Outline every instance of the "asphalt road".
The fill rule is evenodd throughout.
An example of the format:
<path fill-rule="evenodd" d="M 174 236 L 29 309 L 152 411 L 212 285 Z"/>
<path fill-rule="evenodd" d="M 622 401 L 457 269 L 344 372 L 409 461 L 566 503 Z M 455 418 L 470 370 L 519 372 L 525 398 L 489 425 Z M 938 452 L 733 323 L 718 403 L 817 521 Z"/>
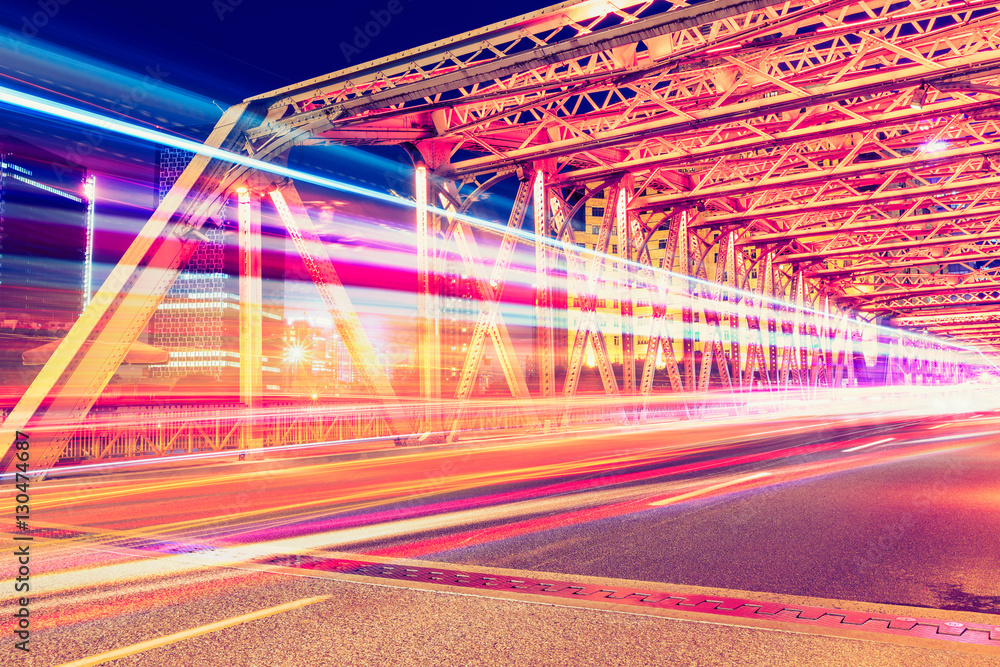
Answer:
<path fill-rule="evenodd" d="M 897 444 L 895 456 L 861 467 L 688 502 L 505 539 L 467 548 L 426 554 L 428 560 L 667 582 L 714 587 L 963 610 L 1000 614 L 1000 570 L 997 566 L 1000 549 L 1000 442 L 917 454 Z"/>

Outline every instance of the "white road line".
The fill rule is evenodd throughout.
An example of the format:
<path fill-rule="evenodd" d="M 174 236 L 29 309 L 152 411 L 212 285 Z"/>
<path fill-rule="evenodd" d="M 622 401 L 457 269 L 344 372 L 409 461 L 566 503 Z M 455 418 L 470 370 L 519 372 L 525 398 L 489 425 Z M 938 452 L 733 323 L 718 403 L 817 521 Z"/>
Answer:
<path fill-rule="evenodd" d="M 843 450 L 841 452 L 852 452 L 870 447 L 876 445 L 891 441 L 896 439 L 893 437 L 886 438 L 862 445 Z"/>

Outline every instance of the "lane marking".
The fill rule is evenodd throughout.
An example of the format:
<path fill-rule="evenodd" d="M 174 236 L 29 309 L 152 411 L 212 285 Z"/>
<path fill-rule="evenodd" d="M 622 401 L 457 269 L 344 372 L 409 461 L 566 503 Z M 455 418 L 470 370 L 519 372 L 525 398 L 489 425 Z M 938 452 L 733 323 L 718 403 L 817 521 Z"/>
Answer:
<path fill-rule="evenodd" d="M 713 485 L 676 496 L 649 503 L 652 506 L 660 506 L 680 501 L 719 489 L 747 481 L 773 475 L 775 473 L 769 472 L 760 472 L 737 479 Z"/>
<path fill-rule="evenodd" d="M 842 452 L 852 452 L 870 447 L 876 445 L 885 443 L 891 441 L 895 440 L 895 437 L 889 437 L 869 443 L 862 445 L 842 450 Z"/>
<path fill-rule="evenodd" d="M 196 628 L 164 636 L 112 651 L 63 664 L 57 667 L 84 667 L 101 664 L 113 660 L 129 656 L 168 644 L 173 643 L 269 616 L 326 600 L 331 596 L 326 595 L 304 599 L 265 609 Z"/>

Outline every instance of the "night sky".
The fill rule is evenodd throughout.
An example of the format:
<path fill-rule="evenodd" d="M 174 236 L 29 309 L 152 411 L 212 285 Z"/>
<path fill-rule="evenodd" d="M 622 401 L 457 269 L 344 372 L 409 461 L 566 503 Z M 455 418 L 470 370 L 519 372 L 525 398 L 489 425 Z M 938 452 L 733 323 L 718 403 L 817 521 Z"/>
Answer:
<path fill-rule="evenodd" d="M 0 86 L 202 141 L 226 107 L 245 98 L 471 30 L 547 6 L 539 0 L 518 0 L 506 3 L 472 3 L 453 0 L 366 0 L 362 2 L 294 3 L 265 0 L 172 0 L 166 3 L 131 0 L 1 0 L 0 5 Z M 0 104 L 0 132 L 16 135 L 102 175 L 98 222 L 95 278 L 111 268 L 129 244 L 154 205 L 154 145 L 27 113 Z M 288 165 L 378 190 L 408 194 L 412 187 L 411 161 L 398 146 L 367 150 L 335 147 L 292 150 Z M 351 201 L 349 207 L 353 220 L 410 227 L 411 211 L 370 201 Z M 517 183 L 498 187 L 496 219 L 505 220 L 509 206 L 503 203 Z M 306 186 L 300 189 L 307 200 L 350 199 Z M 372 20 L 379 23 L 375 37 L 357 37 Z M 401 287 L 411 279 L 387 274 L 384 279 Z M 342 266 L 344 282 L 352 282 L 353 267 Z M 265 274 L 280 276 L 281 262 Z"/>
<path fill-rule="evenodd" d="M 172 83 L 221 102 L 224 106 L 269 90 L 443 38 L 543 7 L 547 4 L 538 0 L 512 0 L 504 3 L 470 2 L 463 0 L 396 0 L 402 9 L 385 21 L 388 0 L 339 1 L 320 3 L 276 2 L 272 0 L 172 0 L 168 2 L 144 2 L 137 0 L 5 0 L 0 5 L 0 26 L 30 34 L 34 28 L 39 38 L 138 72 L 157 64 L 170 73 Z M 373 20 L 372 11 L 386 23 L 366 47 L 353 54 L 356 29 Z M 38 15 L 46 5 L 53 16 L 44 20 Z"/>
<path fill-rule="evenodd" d="M 547 6 L 538 0 L 518 0 L 506 3 L 472 3 L 453 0 L 366 0 L 362 2 L 281 3 L 270 0 L 180 0 L 168 2 L 143 2 L 136 0 L 3 0 L 0 4 L 0 85 L 93 111 L 130 120 L 201 141 L 220 116 L 222 108 L 261 93 L 470 30 Z M 21 136 L 94 170 L 147 183 L 152 182 L 152 145 L 107 135 L 96 142 L 77 125 L 32 117 L 0 106 L 0 131 Z M 383 191 L 401 189 L 410 178 L 381 159 L 367 158 L 351 148 L 304 156 L 293 151 L 290 164 L 338 174 L 338 164 L 353 163 L 346 176 Z M 372 152 L 408 168 L 410 163 L 401 149 L 393 147 Z M 375 37 L 357 37 L 368 22 L 380 21 Z"/>

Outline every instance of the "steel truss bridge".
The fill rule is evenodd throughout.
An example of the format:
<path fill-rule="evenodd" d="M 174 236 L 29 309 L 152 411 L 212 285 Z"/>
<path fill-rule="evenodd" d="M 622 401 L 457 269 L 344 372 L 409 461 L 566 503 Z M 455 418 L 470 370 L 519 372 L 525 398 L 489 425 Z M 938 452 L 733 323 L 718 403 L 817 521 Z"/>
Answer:
<path fill-rule="evenodd" d="M 513 404 L 549 424 L 553 406 L 574 398 L 588 348 L 592 351 L 609 405 L 647 406 L 656 376 L 666 374 L 670 394 L 683 395 L 720 388 L 741 391 L 960 381 L 967 372 L 966 345 L 991 354 L 1000 342 L 1000 172 L 1000 25 L 997 0 L 830 0 L 607 3 L 603 1 L 562 4 L 247 99 L 227 110 L 205 144 L 242 157 L 234 161 L 212 151 L 195 157 L 2 427 L 6 443 L 16 430 L 32 430 L 36 470 L 56 461 L 203 237 L 199 230 L 232 195 L 239 199 L 241 270 L 241 398 L 247 410 L 260 408 L 260 204 L 263 199 L 279 213 L 372 396 L 387 411 L 386 430 L 397 436 L 460 429 L 485 349 L 494 346 Z M 292 146 L 330 144 L 403 146 L 414 157 L 420 393 L 425 402 L 451 401 L 447 419 L 399 403 L 293 182 L 275 177 L 245 159 L 281 165 Z M 438 284 L 444 253 L 454 251 L 475 281 L 480 309 L 454 396 L 441 396 Z M 530 385 L 499 308 L 515 247 L 518 243 L 534 246 L 537 381 Z M 494 254 L 485 262 L 474 239 L 490 234 L 467 215 L 476 201 L 505 179 L 519 179 L 518 193 Z M 598 286 L 610 280 L 620 303 L 622 373 L 615 375 L 597 315 Z M 562 290 L 579 308 L 575 334 L 564 350 L 554 343 L 554 299 Z M 583 250 L 570 220 L 597 197 L 605 203 L 595 245 Z M 247 423 L 240 432 L 240 446 L 253 448 L 272 436 Z M 533 223 L 534 239 L 523 238 L 528 213 Z M 949 344 L 906 331 L 948 336 Z M 609 272 L 611 260 L 633 269 Z"/>

